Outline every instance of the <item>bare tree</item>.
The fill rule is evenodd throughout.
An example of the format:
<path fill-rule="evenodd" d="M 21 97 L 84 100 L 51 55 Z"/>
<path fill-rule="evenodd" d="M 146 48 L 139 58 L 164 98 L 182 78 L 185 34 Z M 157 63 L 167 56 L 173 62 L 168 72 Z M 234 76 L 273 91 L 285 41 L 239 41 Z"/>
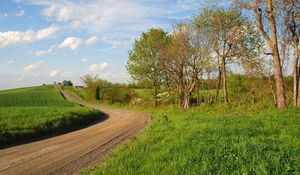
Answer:
<path fill-rule="evenodd" d="M 294 106 L 296 106 L 300 107 L 300 84 L 299 86 L 300 78 L 300 60 L 299 62 L 300 56 L 299 40 L 300 36 L 300 1 L 294 0 L 284 0 L 282 11 L 284 14 L 285 29 L 287 30 L 287 35 L 288 41 L 295 51 L 295 57 L 293 63 L 293 79 L 294 83 L 293 92 L 293 102 Z"/>
<path fill-rule="evenodd" d="M 234 60 L 248 59 L 256 57 L 256 51 L 259 45 L 260 47 L 259 41 L 260 41 L 255 32 L 251 23 L 246 18 L 242 16 L 240 11 L 236 9 L 227 9 L 229 10 L 221 9 L 206 9 L 199 16 L 195 18 L 195 23 L 200 26 L 205 26 L 204 31 L 206 36 L 209 40 L 210 44 L 214 51 L 217 56 L 219 81 L 218 80 L 217 97 L 219 93 L 218 93 L 221 83 L 220 81 L 222 76 L 223 81 L 223 85 L 224 101 L 225 104 L 229 103 L 228 87 L 227 72 L 227 65 Z"/>
<path fill-rule="evenodd" d="M 201 40 L 201 34 L 199 30 L 195 30 L 191 25 L 185 24 L 179 24 L 174 27 L 172 39 L 170 46 L 165 50 L 165 54 L 164 65 L 167 75 L 171 81 L 175 84 L 178 92 L 179 106 L 185 109 L 190 108 L 190 100 L 192 93 L 194 90 L 200 74 L 203 70 L 209 51 L 208 47 L 205 47 L 204 40 Z"/>
<path fill-rule="evenodd" d="M 286 104 L 285 90 L 284 85 L 282 72 L 282 68 L 279 51 L 278 44 L 278 36 L 275 16 L 275 12 L 273 4 L 274 2 L 271 0 L 253 0 L 253 2 L 251 3 L 244 3 L 243 5 L 245 8 L 253 11 L 257 22 L 257 25 L 258 29 L 268 45 L 271 49 L 272 53 L 270 54 L 273 56 L 274 68 L 274 74 L 276 85 L 276 91 L 277 105 L 279 109 L 285 108 Z M 269 25 L 267 25 L 264 21 L 266 20 Z M 270 35 L 269 33 L 268 31 L 270 31 Z"/>

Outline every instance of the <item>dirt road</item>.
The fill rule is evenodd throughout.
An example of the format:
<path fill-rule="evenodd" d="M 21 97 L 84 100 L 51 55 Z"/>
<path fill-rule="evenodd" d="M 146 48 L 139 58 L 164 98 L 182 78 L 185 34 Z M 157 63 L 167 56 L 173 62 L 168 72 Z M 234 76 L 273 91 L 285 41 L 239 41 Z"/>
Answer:
<path fill-rule="evenodd" d="M 72 101 L 85 106 L 98 109 L 107 114 L 109 118 L 102 122 L 83 129 L 66 134 L 44 140 L 31 143 L 8 148 L 0 150 L 0 174 L 10 175 L 11 174 L 76 174 L 83 168 L 100 163 L 111 151 L 116 145 L 133 136 L 148 123 L 150 119 L 145 113 L 114 109 L 98 106 L 100 105 L 86 103 L 78 100 L 66 93 L 63 93 L 66 98 Z"/>

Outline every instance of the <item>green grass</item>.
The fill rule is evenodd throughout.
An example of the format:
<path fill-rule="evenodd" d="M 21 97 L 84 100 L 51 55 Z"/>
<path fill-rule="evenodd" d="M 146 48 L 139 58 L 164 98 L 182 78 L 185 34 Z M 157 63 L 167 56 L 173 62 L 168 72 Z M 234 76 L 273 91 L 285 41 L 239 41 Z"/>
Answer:
<path fill-rule="evenodd" d="M 50 133 L 59 131 L 61 132 L 78 127 L 99 119 L 100 113 L 94 110 L 85 108 L 67 101 L 56 91 L 50 86 L 42 86 L 40 87 L 26 88 L 4 91 L 0 91 L 0 143 L 1 145 L 14 143 L 22 140 L 44 135 Z"/>
<path fill-rule="evenodd" d="M 283 111 L 278 111 L 274 109 L 269 109 L 259 112 L 230 111 L 227 108 L 228 114 L 224 114 L 220 109 L 216 112 L 203 112 L 204 110 L 195 109 L 188 112 L 172 109 L 161 109 L 151 113 L 153 120 L 149 127 L 127 144 L 119 146 L 115 152 L 100 166 L 92 169 L 85 170 L 82 174 L 126 174 L 130 175 L 139 174 L 170 174 L 174 175 L 189 174 L 278 174 L 300 174 L 300 109 L 290 109 Z"/>
<path fill-rule="evenodd" d="M 18 89 L 6 91 L 0 91 L 0 106 L 3 107 L 23 107 L 44 106 L 48 106 L 46 107 L 54 106 L 58 106 L 71 107 L 75 105 L 63 99 L 61 95 L 52 88 L 52 86 L 41 86 L 39 87 Z"/>

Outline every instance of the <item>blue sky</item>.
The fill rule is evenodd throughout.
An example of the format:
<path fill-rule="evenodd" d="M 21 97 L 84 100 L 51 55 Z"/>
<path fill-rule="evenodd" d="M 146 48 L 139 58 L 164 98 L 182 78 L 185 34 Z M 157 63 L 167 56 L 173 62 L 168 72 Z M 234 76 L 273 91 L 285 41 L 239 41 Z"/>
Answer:
<path fill-rule="evenodd" d="M 127 53 L 132 47 L 134 39 L 138 38 L 141 33 L 153 27 L 159 27 L 171 32 L 172 26 L 175 22 L 188 19 L 199 12 L 199 0 L 84 0 L 11 0 L 0 0 L 0 89 L 5 89 L 28 86 L 39 85 L 43 83 L 51 83 L 55 81 L 61 81 L 65 79 L 70 79 L 76 84 L 80 84 L 80 77 L 87 74 L 97 75 L 101 78 L 114 82 L 126 82 L 130 80 L 130 76 L 126 72 L 125 64 L 127 60 Z"/>

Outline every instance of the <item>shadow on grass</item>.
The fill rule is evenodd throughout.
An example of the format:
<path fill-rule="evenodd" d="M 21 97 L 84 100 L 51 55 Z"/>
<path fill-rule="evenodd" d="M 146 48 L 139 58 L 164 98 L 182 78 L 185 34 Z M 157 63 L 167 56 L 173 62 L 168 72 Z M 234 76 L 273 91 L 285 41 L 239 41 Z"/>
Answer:
<path fill-rule="evenodd" d="M 46 124 L 43 126 L 39 128 L 34 128 L 32 132 L 25 134 L 14 135 L 10 134 L 6 134 L 0 133 L 0 149 L 3 149 L 28 143 L 39 141 L 47 139 L 58 136 L 76 131 L 82 129 L 86 128 L 95 124 L 97 124 L 104 121 L 109 118 L 109 116 L 102 112 L 98 111 L 86 116 L 82 116 L 68 120 L 63 120 L 58 122 L 58 127 L 54 127 L 52 126 L 53 124 L 50 126 Z M 3 141 L 1 137 L 5 139 Z"/>

